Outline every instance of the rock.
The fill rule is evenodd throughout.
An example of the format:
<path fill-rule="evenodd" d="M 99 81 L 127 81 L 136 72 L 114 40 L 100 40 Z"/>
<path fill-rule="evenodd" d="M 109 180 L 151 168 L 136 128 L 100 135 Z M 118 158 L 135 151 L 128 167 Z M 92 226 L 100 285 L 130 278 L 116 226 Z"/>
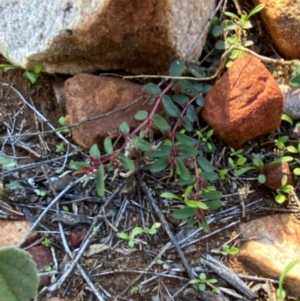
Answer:
<path fill-rule="evenodd" d="M 299 17 L 300 13 L 300 8 L 298 0 L 252 0 L 255 5 L 261 4 L 265 4 L 265 8 L 260 13 L 260 15 L 266 28 L 280 52 L 285 56 L 289 58 L 300 59 L 300 21 Z"/>
<path fill-rule="evenodd" d="M 27 250 L 32 256 L 37 266 L 38 271 L 41 272 L 45 272 L 44 270 L 47 266 L 51 265 L 53 261 L 51 252 L 49 248 L 41 245 L 37 245 L 32 247 Z M 50 284 L 51 278 L 50 276 L 44 276 L 40 277 L 40 283 L 39 288 L 41 288 Z"/>
<path fill-rule="evenodd" d="M 29 231 L 31 226 L 29 222 L 27 221 L 21 221 L 5 220 L 1 220 L 0 218 L 0 229 L 1 233 L 0 240 L 0 247 L 9 246 L 14 246 L 18 244 Z"/>
<path fill-rule="evenodd" d="M 263 276 L 272 279 L 279 279 L 280 274 L 291 261 L 300 258 L 299 236 L 300 232 L 300 222 L 295 216 L 286 214 L 265 217 L 240 225 L 240 233 L 242 233 L 242 238 L 246 240 L 240 248 L 238 259 L 249 272 L 251 274 Z M 300 268 L 299 263 L 288 273 L 284 281 L 284 289 L 288 289 L 290 293 L 296 297 L 300 296 Z"/>
<path fill-rule="evenodd" d="M 66 118 L 69 125 L 92 117 L 108 113 L 121 108 L 130 103 L 141 96 L 142 86 L 137 84 L 115 78 L 101 77 L 85 74 L 79 74 L 66 81 L 65 85 L 66 105 L 66 109 L 68 114 Z M 108 137 L 108 132 L 118 128 L 123 121 L 126 121 L 131 128 L 137 127 L 141 122 L 134 119 L 135 113 L 139 110 L 145 110 L 149 111 L 152 107 L 142 100 L 122 111 L 121 111 L 82 125 L 72 128 L 72 137 L 76 143 L 86 149 L 95 143 L 101 143 L 104 137 Z"/>
<path fill-rule="evenodd" d="M 190 52 L 202 33 L 204 33 L 204 37 L 197 45 L 190 58 L 199 58 L 205 41 L 206 33 L 204 29 L 215 9 L 216 1 L 207 0 L 203 1 L 190 0 L 186 1 L 152 0 L 141 1 L 135 0 L 95 0 L 87 1 L 77 0 L 67 1 L 55 0 L 51 1 L 25 0 L 19 0 L 17 6 L 14 1 L 4 0 L 0 4 L 0 27 L 5 29 L 0 36 L 0 52 L 4 55 L 8 54 L 11 61 L 25 69 L 30 69 L 37 63 L 42 64 L 44 71 L 51 73 L 63 73 L 74 74 L 85 71 L 121 69 L 137 73 L 164 73 L 168 71 L 171 62 L 176 58 L 183 58 Z"/>
<path fill-rule="evenodd" d="M 300 118 L 300 91 L 299 86 L 293 87 L 289 87 L 291 86 L 281 83 L 280 82 L 279 87 L 283 93 L 284 101 L 284 113 L 289 116 L 293 119 L 295 120 L 299 120 Z"/>
<path fill-rule="evenodd" d="M 289 165 L 286 161 L 281 163 L 277 163 L 268 165 L 264 167 L 263 173 L 266 177 L 266 181 L 264 185 L 269 188 L 275 190 L 281 187 L 282 187 L 282 179 L 285 174 L 287 177 L 287 184 L 291 184 L 292 186 L 293 181 L 291 172 L 290 171 Z"/>
<path fill-rule="evenodd" d="M 228 145 L 234 148 L 239 148 L 247 141 L 262 135 L 270 133 L 280 125 L 283 108 L 283 97 L 277 83 L 263 64 L 257 59 L 251 55 L 247 55 L 234 61 L 232 65 L 216 83 L 207 95 L 205 99 L 205 105 L 201 113 L 202 118 L 214 129 L 214 134 L 222 140 Z"/>

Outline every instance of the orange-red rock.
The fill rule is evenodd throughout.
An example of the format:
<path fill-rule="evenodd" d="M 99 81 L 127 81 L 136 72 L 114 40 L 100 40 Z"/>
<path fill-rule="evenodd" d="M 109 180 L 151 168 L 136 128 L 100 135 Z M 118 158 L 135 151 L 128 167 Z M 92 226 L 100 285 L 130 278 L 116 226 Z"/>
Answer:
<path fill-rule="evenodd" d="M 214 130 L 214 134 L 221 139 L 228 145 L 234 148 L 240 148 L 245 142 L 258 136 L 270 133 L 280 125 L 283 108 L 283 97 L 277 83 L 263 64 L 256 58 L 250 55 L 247 55 L 234 61 L 231 67 L 225 73 L 215 84 L 212 89 L 207 95 L 205 99 L 205 106 L 201 112 L 201 116 Z"/>
<path fill-rule="evenodd" d="M 263 172 L 266 177 L 266 181 L 264 185 L 271 189 L 275 190 L 281 187 L 282 187 L 282 179 L 285 174 L 287 177 L 287 184 L 292 184 L 293 182 L 292 175 L 290 170 L 289 165 L 287 162 L 272 164 L 265 166 Z"/>
<path fill-rule="evenodd" d="M 300 258 L 300 221 L 292 214 L 280 214 L 269 216 L 254 220 L 248 223 L 240 224 L 240 233 L 242 233 L 242 244 L 238 255 L 238 259 L 243 265 L 250 275 L 259 275 L 271 279 L 279 279 L 281 273 L 287 265 L 293 260 Z M 284 283 L 284 289 L 293 296 L 299 298 L 300 294 L 300 264 L 298 264 L 287 274 Z"/>
<path fill-rule="evenodd" d="M 95 76 L 87 74 L 79 74 L 66 81 L 65 85 L 66 109 L 68 114 L 67 118 L 67 122 L 71 124 L 100 115 L 105 114 L 124 107 L 132 102 L 141 96 L 142 86 L 124 80 L 113 78 Z M 126 109 L 94 121 L 72 128 L 72 137 L 76 143 L 86 149 L 95 143 L 100 143 L 104 137 L 108 136 L 108 132 L 118 128 L 123 121 L 126 121 L 131 128 L 137 127 L 141 122 L 134 119 L 135 113 L 139 110 L 145 110 L 149 111 L 153 107 L 141 100 Z"/>
<path fill-rule="evenodd" d="M 253 0 L 255 5 L 264 4 L 265 8 L 260 12 L 263 22 L 265 26 L 277 47 L 283 55 L 289 58 L 300 59 L 300 8 L 298 0 Z"/>

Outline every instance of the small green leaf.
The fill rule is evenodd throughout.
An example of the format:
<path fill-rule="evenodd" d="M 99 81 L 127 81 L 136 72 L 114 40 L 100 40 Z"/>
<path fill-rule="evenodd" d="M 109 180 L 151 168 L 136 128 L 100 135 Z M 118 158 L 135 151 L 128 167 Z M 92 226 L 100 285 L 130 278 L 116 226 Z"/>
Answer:
<path fill-rule="evenodd" d="M 112 154 L 113 152 L 113 147 L 111 139 L 108 137 L 106 139 L 105 137 L 104 143 L 104 147 L 107 154 Z"/>
<path fill-rule="evenodd" d="M 201 281 L 206 281 L 207 277 L 205 273 L 200 273 L 199 278 Z"/>
<path fill-rule="evenodd" d="M 281 204 L 286 200 L 286 196 L 284 194 L 280 193 L 278 193 L 275 198 L 275 201 L 280 204 Z"/>
<path fill-rule="evenodd" d="M 129 240 L 128 242 L 128 246 L 131 248 L 135 247 L 134 246 L 134 240 Z"/>
<path fill-rule="evenodd" d="M 133 161 L 124 155 L 125 154 L 120 153 L 118 156 L 119 161 L 120 161 L 124 168 L 125 168 L 129 170 L 133 170 L 135 167 L 135 165 Z"/>
<path fill-rule="evenodd" d="M 197 159 L 198 162 L 200 167 L 205 171 L 208 172 L 213 172 L 214 170 L 214 168 L 210 161 L 204 157 L 200 157 L 200 155 Z"/>
<path fill-rule="evenodd" d="M 247 160 L 247 158 L 246 157 L 240 156 L 236 162 L 236 165 L 240 166 L 245 164 Z"/>
<path fill-rule="evenodd" d="M 161 90 L 159 86 L 155 84 L 152 83 L 148 83 L 143 87 L 144 91 L 151 95 L 156 95 L 161 93 Z"/>
<path fill-rule="evenodd" d="M 289 156 L 284 156 L 286 157 L 282 157 L 275 160 L 268 164 L 269 165 L 275 164 L 277 163 L 288 162 L 293 161 L 293 157 Z"/>
<path fill-rule="evenodd" d="M 184 107 L 187 102 L 189 101 L 189 97 L 185 96 L 187 95 L 179 94 L 175 94 L 173 97 L 173 101 L 180 105 L 182 107 Z"/>
<path fill-rule="evenodd" d="M 201 196 L 203 199 L 212 200 L 220 199 L 222 197 L 222 193 L 218 191 L 212 191 L 208 192 L 205 192 L 201 194 Z"/>
<path fill-rule="evenodd" d="M 252 161 L 254 165 L 260 169 L 262 169 L 264 167 L 264 163 L 263 162 L 260 158 L 256 157 L 253 157 Z"/>
<path fill-rule="evenodd" d="M 96 181 L 96 186 L 97 194 L 102 197 L 103 197 L 105 193 L 105 189 L 104 174 L 104 166 L 102 165 L 100 165 L 97 172 Z"/>
<path fill-rule="evenodd" d="M 260 184 L 264 184 L 266 181 L 266 176 L 264 174 L 260 174 L 258 177 L 258 181 Z"/>
<path fill-rule="evenodd" d="M 197 140 L 193 138 L 188 136 L 185 134 L 184 133 L 176 132 L 175 135 L 176 139 L 181 143 L 193 147 L 197 144 Z"/>
<path fill-rule="evenodd" d="M 300 168 L 295 168 L 293 171 L 294 175 L 299 176 L 300 176 Z"/>
<path fill-rule="evenodd" d="M 201 95 L 199 95 L 196 100 L 196 104 L 201 107 L 204 107 L 205 103 L 204 97 Z"/>
<path fill-rule="evenodd" d="M 206 201 L 205 204 L 207 205 L 208 209 L 212 211 L 217 210 L 222 206 L 222 204 L 221 200 L 209 200 L 211 201 Z"/>
<path fill-rule="evenodd" d="M 120 232 L 119 234 L 118 232 L 118 237 L 122 239 L 128 240 L 129 239 L 129 235 L 124 232 Z"/>
<path fill-rule="evenodd" d="M 2 247 L 0 250 L 0 301 L 28 301 L 32 299 L 37 295 L 39 282 L 38 272 L 30 254 L 24 250 L 14 247 Z"/>
<path fill-rule="evenodd" d="M 189 180 L 190 178 L 190 174 L 188 170 L 182 161 L 182 160 L 177 157 L 175 159 L 176 169 L 176 173 L 184 180 Z"/>
<path fill-rule="evenodd" d="M 92 158 L 96 159 L 100 159 L 101 155 L 100 151 L 97 144 L 93 144 L 90 148 L 89 153 Z"/>
<path fill-rule="evenodd" d="M 219 26 L 215 26 L 213 29 L 212 34 L 214 37 L 218 37 L 222 35 L 224 32 L 224 28 L 222 26 L 218 25 Z"/>
<path fill-rule="evenodd" d="M 151 144 L 147 141 L 137 136 L 133 136 L 132 139 L 133 142 L 135 146 L 139 149 L 143 151 L 147 151 L 151 150 Z"/>
<path fill-rule="evenodd" d="M 143 110 L 144 111 L 139 111 L 135 114 L 134 118 L 137 120 L 141 121 L 145 120 L 148 116 L 148 112 Z"/>
<path fill-rule="evenodd" d="M 249 13 L 246 18 L 246 20 L 249 20 L 250 17 L 264 9 L 265 5 L 266 4 L 260 4 L 258 5 L 252 9 Z"/>
<path fill-rule="evenodd" d="M 33 72 L 29 71 L 24 71 L 23 76 L 26 80 L 27 79 L 33 84 L 35 83 L 38 77 L 38 75 Z"/>
<path fill-rule="evenodd" d="M 192 208 L 199 208 L 205 210 L 209 209 L 208 208 L 206 204 L 200 201 L 190 200 L 185 200 L 185 204 L 189 207 Z"/>
<path fill-rule="evenodd" d="M 4 156 L 0 156 L 0 164 L 3 168 L 8 169 L 14 168 L 16 165 L 16 163 L 14 159 L 12 158 L 6 157 Z"/>
<path fill-rule="evenodd" d="M 42 71 L 42 67 L 43 68 L 41 64 L 35 64 L 33 68 L 33 72 L 36 74 L 38 74 Z"/>
<path fill-rule="evenodd" d="M 197 119 L 197 117 L 194 106 L 193 105 L 189 105 L 186 111 L 186 115 L 188 118 L 192 123 L 196 121 Z"/>
<path fill-rule="evenodd" d="M 195 284 L 199 283 L 199 280 L 197 279 L 191 279 L 189 282 L 189 284 Z"/>
<path fill-rule="evenodd" d="M 287 146 L 286 149 L 288 152 L 293 153 L 298 153 L 297 147 L 296 149 L 294 146 Z"/>
<path fill-rule="evenodd" d="M 195 148 L 192 148 L 191 146 L 183 144 L 179 144 L 178 147 L 178 148 L 181 152 L 181 157 L 184 158 L 192 158 L 197 156 L 198 152 L 199 151 Z"/>
<path fill-rule="evenodd" d="M 84 170 L 85 167 L 89 167 L 89 164 L 88 164 L 84 162 L 80 162 L 71 160 L 70 164 L 69 165 L 70 168 L 76 170 L 76 171 L 80 171 Z"/>
<path fill-rule="evenodd" d="M 288 122 L 292 127 L 293 125 L 293 121 L 288 115 L 284 114 L 282 114 L 281 119 L 282 120 Z"/>
<path fill-rule="evenodd" d="M 196 209 L 194 208 L 189 207 L 185 207 L 183 208 L 174 210 L 173 215 L 174 218 L 177 219 L 186 219 L 191 217 L 195 215 Z"/>
<path fill-rule="evenodd" d="M 167 95 L 164 95 L 162 101 L 163 106 L 166 114 L 171 117 L 178 117 L 180 115 L 180 111 L 177 106 L 178 105 L 175 105 L 171 98 Z"/>
<path fill-rule="evenodd" d="M 168 192 L 165 192 L 161 194 L 160 197 L 164 198 L 171 199 L 181 200 L 182 199 L 178 196 L 172 193 Z"/>
<path fill-rule="evenodd" d="M 235 247 L 231 247 L 229 250 L 228 254 L 231 255 L 235 255 L 239 253 L 239 248 Z"/>
<path fill-rule="evenodd" d="M 188 67 L 188 71 L 195 77 L 198 78 L 202 78 L 206 77 L 206 75 L 205 68 L 201 67 L 198 66 L 194 64 L 190 64 Z"/>
<path fill-rule="evenodd" d="M 130 128 L 127 122 L 125 121 L 123 121 L 120 126 L 119 128 L 121 133 L 126 134 L 124 135 L 129 134 L 130 130 Z"/>
<path fill-rule="evenodd" d="M 290 85 L 295 87 L 299 85 L 300 85 L 300 67 L 298 67 L 294 70 L 293 70 L 289 76 L 289 81 Z"/>
<path fill-rule="evenodd" d="M 218 40 L 215 45 L 215 48 L 218 50 L 224 50 L 229 48 L 229 44 L 225 41 L 221 40 Z"/>
<path fill-rule="evenodd" d="M 224 12 L 224 16 L 225 15 L 233 19 L 238 20 L 240 19 L 237 15 L 231 12 Z"/>
<path fill-rule="evenodd" d="M 144 229 L 143 231 L 143 228 L 139 227 L 137 227 L 133 228 L 133 229 L 130 236 L 133 238 L 134 237 L 139 234 L 143 233 Z"/>
<path fill-rule="evenodd" d="M 153 119 L 153 120 L 155 124 L 160 130 L 162 132 L 169 132 L 171 128 L 170 126 L 164 118 L 157 114 L 154 114 Z"/>
<path fill-rule="evenodd" d="M 168 163 L 168 158 L 170 157 L 161 157 L 153 163 L 151 164 L 150 169 L 149 167 L 150 172 L 154 173 L 159 172 L 165 169 L 166 167 L 167 169 Z"/>
<path fill-rule="evenodd" d="M 175 59 L 177 60 L 173 61 L 170 67 L 169 71 L 169 75 L 175 77 L 176 77 L 180 76 L 185 68 L 185 62 L 179 59 Z"/>
<path fill-rule="evenodd" d="M 219 178 L 217 173 L 213 172 L 201 172 L 200 175 L 204 180 L 213 181 L 218 180 L 218 178 Z"/>
<path fill-rule="evenodd" d="M 152 158 L 156 158 L 168 156 L 170 155 L 171 149 L 172 148 L 171 145 L 161 145 L 149 156 Z"/>
<path fill-rule="evenodd" d="M 257 168 L 251 167 L 244 167 L 240 169 L 239 169 L 234 172 L 234 177 L 238 177 L 247 172 L 251 170 L 255 170 Z"/>
<path fill-rule="evenodd" d="M 293 191 L 294 189 L 295 188 L 291 185 L 286 185 L 280 189 L 281 191 L 285 193 L 289 193 Z"/>

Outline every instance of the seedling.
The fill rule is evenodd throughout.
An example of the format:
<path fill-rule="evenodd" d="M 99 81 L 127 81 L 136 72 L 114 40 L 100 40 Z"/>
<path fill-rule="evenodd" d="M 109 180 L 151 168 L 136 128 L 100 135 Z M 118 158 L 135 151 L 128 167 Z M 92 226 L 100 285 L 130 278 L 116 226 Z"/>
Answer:
<path fill-rule="evenodd" d="M 51 243 L 51 239 L 49 238 L 45 238 L 41 243 L 43 246 L 50 247 Z"/>
<path fill-rule="evenodd" d="M 286 175 L 284 175 L 282 179 L 281 184 L 282 186 L 278 189 L 276 191 L 275 201 L 280 204 L 281 204 L 287 200 L 288 198 L 288 194 L 292 192 L 294 189 L 295 188 L 291 185 L 288 185 L 287 182 L 288 179 Z"/>
<path fill-rule="evenodd" d="M 264 8 L 264 4 L 260 4 L 251 10 L 249 14 L 245 14 L 240 17 L 233 13 L 229 12 L 225 12 L 224 15 L 230 19 L 226 19 L 221 23 L 220 21 L 218 22 L 215 21 L 213 25 L 212 34 L 215 37 L 224 36 L 224 40 L 220 40 L 215 44 L 216 49 L 221 50 L 228 49 L 232 46 L 249 47 L 256 43 L 258 39 L 255 35 L 248 34 L 248 30 L 252 28 L 255 23 L 249 20 L 253 15 L 259 12 Z M 235 49 L 230 52 L 229 56 L 229 60 L 226 66 L 229 67 L 232 63 L 232 61 L 246 54 L 247 52 Z"/>
<path fill-rule="evenodd" d="M 277 296 L 280 301 L 281 301 L 285 300 L 286 296 L 286 293 L 284 289 L 283 288 L 283 283 L 285 278 L 289 271 L 293 268 L 298 264 L 300 263 L 300 259 L 296 259 L 292 261 L 285 267 L 285 268 L 282 272 L 279 279 L 279 287 L 277 290 Z"/>
<path fill-rule="evenodd" d="M 133 248 L 136 241 L 135 238 L 136 236 L 141 234 L 144 233 L 151 235 L 153 235 L 157 233 L 157 228 L 162 224 L 158 223 L 154 223 L 150 229 L 148 228 L 137 227 L 133 228 L 129 235 L 127 233 L 123 232 L 118 233 L 118 237 L 120 238 L 128 241 L 128 246 L 132 248 Z"/>
<path fill-rule="evenodd" d="M 64 151 L 65 150 L 64 147 L 63 143 L 59 143 L 57 144 L 56 145 L 56 152 L 58 152 L 59 153 Z"/>
<path fill-rule="evenodd" d="M 215 293 L 218 293 L 219 291 L 218 287 L 212 285 L 218 282 L 217 279 L 211 278 L 213 279 L 207 279 L 207 277 L 205 273 L 200 273 L 198 278 L 190 280 L 189 283 L 190 284 L 197 284 L 200 291 L 204 291 L 206 290 L 206 286 L 208 286 L 213 289 L 211 290 Z"/>
<path fill-rule="evenodd" d="M 173 215 L 174 219 L 187 219 L 190 226 L 197 222 L 202 226 L 205 232 L 209 232 L 209 228 L 204 215 L 205 211 L 218 209 L 222 204 L 220 200 L 222 196 L 221 192 L 217 191 L 210 191 L 204 192 L 203 190 L 198 191 L 190 184 L 185 190 L 182 197 L 172 193 L 168 192 L 162 193 L 160 197 L 169 199 L 173 200 L 177 200 L 185 204 L 180 209 L 174 210 Z"/>
<path fill-rule="evenodd" d="M 60 125 L 64 127 L 68 126 L 66 121 L 65 117 L 61 116 L 58 121 L 59 121 Z M 70 129 L 68 128 L 66 128 L 60 131 L 57 131 L 58 135 L 59 134 L 63 133 L 68 134 L 70 133 Z"/>
<path fill-rule="evenodd" d="M 230 246 L 226 244 L 222 246 L 222 251 L 223 255 L 235 255 L 239 253 L 239 248 L 235 247 L 230 247 Z"/>
<path fill-rule="evenodd" d="M 43 68 L 41 64 L 35 64 L 32 69 L 33 70 L 25 70 L 23 73 L 23 77 L 31 82 L 31 84 L 34 84 L 38 78 Z M 0 64 L 0 68 L 3 68 L 4 72 L 8 72 L 7 71 L 16 69 L 20 68 L 20 67 L 12 63 L 10 63 L 10 61 L 8 54 L 6 54 L 6 59 L 9 63 L 7 64 Z"/>

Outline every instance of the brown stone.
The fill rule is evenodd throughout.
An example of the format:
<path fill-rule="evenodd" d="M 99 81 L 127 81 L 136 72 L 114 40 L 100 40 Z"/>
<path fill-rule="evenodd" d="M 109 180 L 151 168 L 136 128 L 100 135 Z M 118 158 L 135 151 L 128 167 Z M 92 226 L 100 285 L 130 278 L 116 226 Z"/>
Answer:
<path fill-rule="evenodd" d="M 231 67 L 225 73 L 215 84 L 212 89 L 207 95 L 205 99 L 205 106 L 201 111 L 201 115 L 206 122 L 214 129 L 214 134 L 222 140 L 228 145 L 234 148 L 240 148 L 245 142 L 261 135 L 270 133 L 280 125 L 283 108 L 283 97 L 277 83 L 263 64 L 256 58 L 250 55 L 247 55 L 234 61 Z"/>
<path fill-rule="evenodd" d="M 100 77 L 87 74 L 79 74 L 66 81 L 65 85 L 66 105 L 66 109 L 68 114 L 67 119 L 68 125 L 120 109 L 142 96 L 142 86 L 131 82 L 114 78 Z M 120 124 L 125 120 L 132 129 L 140 125 L 140 121 L 135 120 L 134 116 L 138 110 L 145 110 L 149 111 L 153 107 L 141 100 L 126 109 L 94 121 L 83 124 L 77 127 L 72 128 L 72 137 L 76 143 L 86 149 L 95 143 L 101 143 L 104 137 L 108 136 L 108 132 L 118 129 Z"/>
<path fill-rule="evenodd" d="M 281 273 L 290 262 L 296 259 L 300 259 L 300 220 L 292 215 L 286 214 L 269 216 L 251 221 L 251 222 L 240 225 L 240 230 L 244 243 L 240 247 L 240 251 L 238 255 L 238 259 L 243 265 L 247 272 L 253 275 L 260 275 L 272 279 L 279 279 Z M 284 289 L 296 297 L 300 297 L 300 264 L 298 264 L 288 273 L 284 281 Z"/>
<path fill-rule="evenodd" d="M 260 13 L 265 26 L 277 47 L 283 55 L 289 58 L 300 59 L 300 8 L 298 0 L 253 0 L 255 5 L 261 4 L 265 4 L 265 7 Z"/>
<path fill-rule="evenodd" d="M 49 248 L 41 245 L 37 245 L 32 247 L 27 250 L 32 256 L 37 266 L 38 271 L 41 272 L 45 272 L 44 270 L 47 266 L 51 265 L 53 261 L 52 258 L 51 252 Z M 41 288 L 50 284 L 51 278 L 50 276 L 44 276 L 40 277 L 40 283 L 39 287 Z"/>
<path fill-rule="evenodd" d="M 292 184 L 293 182 L 292 175 L 290 170 L 289 165 L 286 161 L 281 163 L 277 163 L 268 165 L 264 168 L 263 172 L 266 177 L 266 181 L 264 185 L 269 188 L 275 190 L 281 187 L 282 187 L 282 179 L 285 174 L 287 177 L 287 184 Z"/>

